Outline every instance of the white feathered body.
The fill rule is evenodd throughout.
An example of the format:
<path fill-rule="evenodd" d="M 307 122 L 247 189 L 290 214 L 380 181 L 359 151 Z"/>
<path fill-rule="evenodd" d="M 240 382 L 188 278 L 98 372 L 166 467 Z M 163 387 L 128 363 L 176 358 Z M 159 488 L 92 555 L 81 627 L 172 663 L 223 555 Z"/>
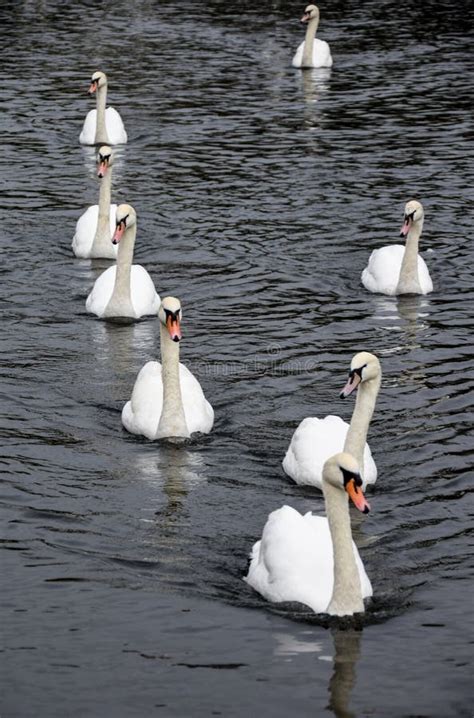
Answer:
<path fill-rule="evenodd" d="M 114 145 L 127 143 L 127 134 L 125 130 L 123 122 L 119 113 L 112 107 L 108 107 L 105 112 L 105 123 L 108 141 L 101 144 L 107 144 Z M 97 143 L 95 139 L 96 133 L 97 109 L 91 109 L 86 116 L 80 136 L 79 140 L 81 144 L 88 145 L 93 145 Z"/>
<path fill-rule="evenodd" d="M 147 315 L 156 315 L 160 305 L 160 298 L 156 291 L 153 281 L 147 271 L 140 265 L 132 265 L 130 277 L 131 299 L 135 318 L 139 318 Z M 86 310 L 100 317 L 104 315 L 105 310 L 112 296 L 114 288 L 116 273 L 116 264 L 103 272 L 97 279 L 86 301 Z"/>
<path fill-rule="evenodd" d="M 295 601 L 305 604 L 317 613 L 325 612 L 331 600 L 334 581 L 334 566 L 332 541 L 327 518 L 312 515 L 310 511 L 303 515 L 291 507 L 284 506 L 269 515 L 262 534 L 262 539 L 254 544 L 251 554 L 251 561 L 248 573 L 244 580 L 270 602 Z M 372 587 L 361 560 L 356 545 L 352 542 L 356 563 L 361 581 L 362 597 L 366 598 L 372 595 Z"/>
<path fill-rule="evenodd" d="M 322 476 L 323 466 L 326 460 L 335 454 L 343 451 L 346 436 L 350 425 L 338 416 L 329 415 L 322 419 L 315 417 L 306 417 L 295 430 L 282 465 L 285 473 L 298 484 L 311 485 L 322 488 Z M 367 442 L 364 451 L 363 490 L 369 484 L 375 483 L 377 476 L 377 469 Z"/>
<path fill-rule="evenodd" d="M 327 42 L 316 38 L 314 40 L 312 59 L 312 67 L 315 68 L 332 67 L 333 62 L 329 46 Z M 305 41 L 303 41 L 298 47 L 292 61 L 292 66 L 297 68 L 301 67 L 303 56 Z"/>
<path fill-rule="evenodd" d="M 371 292 L 376 293 L 380 293 L 393 296 L 396 294 L 405 247 L 402 245 L 390 245 L 375 250 L 371 253 L 367 267 L 363 271 L 361 277 L 362 282 L 365 288 Z M 418 254 L 418 277 L 422 294 L 427 294 L 433 291 L 433 284 L 426 264 L 422 257 Z"/>
<path fill-rule="evenodd" d="M 122 412 L 122 422 L 127 431 L 134 434 L 143 435 L 151 440 L 161 437 L 157 435 L 163 404 L 162 363 L 150 361 L 140 370 L 133 388 L 131 400 L 126 403 Z M 206 399 L 200 384 L 186 366 L 179 363 L 179 377 L 182 401 L 187 426 L 190 434 L 197 432 L 208 433 L 212 430 L 214 419 L 214 412 L 212 407 Z"/>
<path fill-rule="evenodd" d="M 99 207 L 98 205 L 92 205 L 81 215 L 76 224 L 76 228 L 72 243 L 72 248 L 76 257 L 81 258 L 90 258 L 93 242 L 97 228 Z M 115 229 L 115 216 L 117 205 L 111 203 L 109 212 L 110 230 L 111 239 Z M 116 258 L 118 249 L 118 245 L 114 245 L 110 240 L 110 252 L 103 258 Z"/>

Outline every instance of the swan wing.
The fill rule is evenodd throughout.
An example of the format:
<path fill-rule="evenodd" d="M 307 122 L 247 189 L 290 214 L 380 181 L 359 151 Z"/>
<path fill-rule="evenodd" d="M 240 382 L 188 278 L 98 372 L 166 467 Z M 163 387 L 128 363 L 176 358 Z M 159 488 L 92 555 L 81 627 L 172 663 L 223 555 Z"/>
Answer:
<path fill-rule="evenodd" d="M 211 431 L 214 421 L 214 412 L 212 407 L 206 399 L 201 386 L 199 382 L 186 366 L 180 363 L 180 379 L 181 391 L 186 422 L 190 435 L 195 432 L 208 433 Z"/>
<path fill-rule="evenodd" d="M 315 417 L 306 417 L 295 430 L 283 462 L 283 468 L 286 474 L 298 484 L 307 484 L 322 488 L 322 471 L 325 461 L 336 453 L 342 451 L 349 425 L 338 416 L 329 415 L 323 419 Z"/>
<path fill-rule="evenodd" d="M 161 363 L 154 361 L 150 361 L 145 364 L 139 372 L 133 388 L 131 399 L 125 405 L 122 411 L 122 422 L 125 428 L 131 433 L 145 436 L 151 440 L 155 439 L 162 410 L 163 401 L 162 370 Z"/>
<path fill-rule="evenodd" d="M 106 109 L 105 121 L 106 123 L 106 129 L 110 144 L 123 144 L 127 143 L 127 134 L 121 117 L 117 110 L 111 106 Z"/>
<path fill-rule="evenodd" d="M 433 292 L 433 283 L 431 278 L 429 272 L 428 268 L 423 258 L 418 254 L 418 275 L 421 288 L 423 294 L 427 294 Z"/>
<path fill-rule="evenodd" d="M 328 68 L 332 67 L 333 62 L 329 46 L 327 42 L 319 39 L 315 37 L 313 48 L 313 67 L 316 68 L 328 67 Z"/>
<path fill-rule="evenodd" d="M 362 272 L 361 279 L 364 286 L 368 291 L 375 293 L 382 293 L 388 295 L 394 296 L 397 288 L 404 251 L 404 246 L 400 245 L 391 245 L 375 250 L 371 253 L 367 267 Z"/>
<path fill-rule="evenodd" d="M 95 314 L 100 317 L 103 315 L 112 295 L 115 283 L 116 269 L 116 265 L 113 265 L 103 272 L 96 280 L 91 291 L 86 300 L 86 311 Z"/>
<path fill-rule="evenodd" d="M 161 301 L 159 296 L 156 291 L 153 281 L 147 271 L 140 265 L 132 265 L 131 270 L 131 299 L 134 310 L 137 317 L 148 315 L 153 315 L 157 314 Z"/>
<path fill-rule="evenodd" d="M 333 580 L 333 567 L 332 546 L 327 519 L 313 516 L 311 521 L 290 506 L 284 506 L 270 514 L 263 530 L 261 541 L 254 546 L 248 574 L 244 579 L 266 599 L 273 602 L 290 601 L 297 601 L 309 606 L 316 612 L 322 612 L 327 608 L 332 594 Z"/>
<path fill-rule="evenodd" d="M 91 253 L 94 238 L 97 227 L 98 219 L 98 205 L 92 205 L 81 215 L 76 224 L 76 228 L 72 243 L 73 252 L 77 258 L 89 258 Z M 115 228 L 115 217 L 117 205 L 111 203 L 109 214 L 110 234 L 113 235 Z M 111 244 L 111 252 L 112 258 L 117 256 L 118 245 Z"/>
<path fill-rule="evenodd" d="M 292 66 L 295 67 L 300 68 L 301 66 L 303 56 L 304 46 L 304 41 L 300 43 L 292 60 Z"/>
<path fill-rule="evenodd" d="M 92 109 L 87 114 L 84 121 L 82 130 L 80 134 L 79 141 L 81 144 L 90 145 L 94 145 L 95 143 L 96 121 L 97 113 L 96 109 Z"/>

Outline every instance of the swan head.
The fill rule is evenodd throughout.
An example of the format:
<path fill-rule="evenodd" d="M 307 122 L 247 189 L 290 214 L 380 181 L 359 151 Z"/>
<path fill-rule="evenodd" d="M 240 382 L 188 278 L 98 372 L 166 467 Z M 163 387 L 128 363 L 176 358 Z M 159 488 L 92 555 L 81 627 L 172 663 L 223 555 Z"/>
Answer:
<path fill-rule="evenodd" d="M 365 497 L 362 490 L 362 477 L 361 477 L 358 463 L 352 455 L 346 452 L 341 452 L 329 458 L 325 463 L 323 467 L 323 487 L 325 483 L 346 492 L 358 510 L 365 514 L 370 511 L 370 506 Z"/>
<path fill-rule="evenodd" d="M 311 4 L 306 7 L 303 15 L 301 19 L 301 23 L 306 23 L 316 18 L 319 18 L 319 10 L 317 6 Z"/>
<path fill-rule="evenodd" d="M 112 165 L 113 161 L 113 154 L 111 149 L 108 145 L 104 145 L 99 148 L 97 156 L 97 176 L 100 178 L 104 177 L 106 173 L 108 168 Z"/>
<path fill-rule="evenodd" d="M 106 74 L 100 71 L 93 72 L 91 79 L 91 84 L 89 90 L 89 94 L 91 95 L 97 91 L 100 88 L 107 85 L 107 79 Z"/>
<path fill-rule="evenodd" d="M 182 337 L 181 329 L 182 309 L 179 299 L 169 296 L 163 299 L 158 312 L 158 316 L 161 322 L 168 330 L 171 340 L 178 343 Z"/>
<path fill-rule="evenodd" d="M 340 394 L 340 398 L 347 398 L 361 383 L 381 378 L 381 367 L 378 358 L 373 354 L 364 351 L 358 353 L 353 357 L 351 362 L 348 380 Z"/>
<path fill-rule="evenodd" d="M 112 238 L 112 244 L 118 244 L 122 238 L 126 230 L 130 227 L 136 224 L 136 213 L 132 206 L 127 204 L 122 204 L 117 207 L 116 214 L 116 228 Z"/>
<path fill-rule="evenodd" d="M 400 237 L 406 237 L 411 227 L 414 223 L 421 222 L 424 217 L 424 212 L 423 207 L 421 203 L 415 200 L 411 200 L 406 203 L 404 213 L 404 222 L 401 228 L 400 233 Z"/>

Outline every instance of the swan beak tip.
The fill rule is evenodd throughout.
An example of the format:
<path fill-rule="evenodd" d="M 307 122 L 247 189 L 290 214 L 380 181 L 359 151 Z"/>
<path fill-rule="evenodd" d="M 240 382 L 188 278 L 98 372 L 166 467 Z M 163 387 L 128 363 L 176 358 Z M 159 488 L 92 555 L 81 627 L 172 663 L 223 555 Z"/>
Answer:
<path fill-rule="evenodd" d="M 174 319 L 170 316 L 166 319 L 166 324 L 171 340 L 174 342 L 179 342 L 182 338 L 181 328 L 180 323 L 178 319 Z"/>
<path fill-rule="evenodd" d="M 354 479 L 351 479 L 347 484 L 345 488 L 350 498 L 356 507 L 361 513 L 366 514 L 370 513 L 370 505 L 367 500 L 361 488 L 357 486 Z"/>
<path fill-rule="evenodd" d="M 351 394 L 352 394 L 359 384 L 361 380 L 360 376 L 355 373 L 352 376 L 352 372 L 346 384 L 340 393 L 340 398 L 347 398 Z"/>
<path fill-rule="evenodd" d="M 406 218 L 400 230 L 400 237 L 406 237 L 408 234 L 410 227 L 410 222 L 409 218 Z"/>

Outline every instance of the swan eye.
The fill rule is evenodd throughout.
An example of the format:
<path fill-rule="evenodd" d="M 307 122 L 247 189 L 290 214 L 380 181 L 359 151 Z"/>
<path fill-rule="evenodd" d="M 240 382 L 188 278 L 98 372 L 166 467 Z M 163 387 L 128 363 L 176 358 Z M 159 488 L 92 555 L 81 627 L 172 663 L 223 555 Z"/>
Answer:
<path fill-rule="evenodd" d="M 356 487 L 361 487 L 363 483 L 360 474 L 355 472 L 350 471 L 342 467 L 339 467 L 343 475 L 344 485 L 345 486 L 350 482 L 348 481 L 354 480 Z"/>
<path fill-rule="evenodd" d="M 129 216 L 128 214 L 120 220 L 117 221 L 116 224 L 117 227 L 121 227 L 122 222 L 125 228 L 127 223 L 126 221 Z"/>
<path fill-rule="evenodd" d="M 349 372 L 349 375 L 350 379 L 353 379 L 356 373 L 359 377 L 362 382 L 362 375 L 363 369 L 367 367 L 367 364 L 365 364 L 360 367 L 353 369 Z"/>
<path fill-rule="evenodd" d="M 181 309 L 178 309 L 178 310 L 174 312 L 168 309 L 164 308 L 165 316 L 166 316 L 166 320 L 171 319 L 172 322 L 176 322 L 180 320 Z"/>

